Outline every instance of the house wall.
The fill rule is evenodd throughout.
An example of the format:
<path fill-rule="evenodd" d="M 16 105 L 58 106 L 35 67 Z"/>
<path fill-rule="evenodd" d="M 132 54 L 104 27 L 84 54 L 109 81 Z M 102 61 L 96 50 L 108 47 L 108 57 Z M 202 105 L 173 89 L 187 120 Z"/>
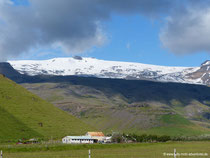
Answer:
<path fill-rule="evenodd" d="M 93 140 L 79 139 L 74 140 L 76 139 L 70 139 L 70 143 L 73 144 L 81 144 L 79 143 L 84 144 L 92 144 L 93 142 Z"/>
<path fill-rule="evenodd" d="M 62 139 L 62 143 L 66 143 L 66 145 L 69 141 L 67 140 L 69 139 L 65 137 Z"/>
<path fill-rule="evenodd" d="M 106 138 L 105 137 L 101 136 L 91 136 L 92 139 L 97 139 L 98 141 L 102 141 Z"/>
<path fill-rule="evenodd" d="M 91 139 L 77 139 L 63 138 L 62 141 L 63 143 L 68 144 L 91 144 L 95 142 Z"/>

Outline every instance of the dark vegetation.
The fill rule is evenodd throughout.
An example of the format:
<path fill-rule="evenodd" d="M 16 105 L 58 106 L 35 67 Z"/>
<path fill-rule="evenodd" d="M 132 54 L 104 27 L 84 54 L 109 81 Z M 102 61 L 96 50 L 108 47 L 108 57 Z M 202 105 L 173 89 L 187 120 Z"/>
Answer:
<path fill-rule="evenodd" d="M 209 141 L 210 139 L 210 135 L 196 136 L 190 136 L 192 137 L 186 136 L 182 136 L 174 137 L 166 135 L 160 135 L 162 136 L 156 135 L 151 135 L 146 134 L 138 135 L 134 133 L 132 134 L 119 134 L 115 136 L 119 139 L 117 139 L 114 137 L 115 140 L 113 141 L 118 142 L 127 142 L 131 141 L 132 142 L 159 142 L 176 141 Z M 117 140 L 122 140 L 120 141 L 115 141 Z"/>
<path fill-rule="evenodd" d="M 165 135 L 161 136 L 155 135 L 148 135 L 144 134 L 142 135 L 130 134 L 128 135 L 124 134 L 123 136 L 126 140 L 127 141 L 132 140 L 130 141 L 137 142 L 166 142 L 172 139 L 170 138 L 172 137 Z"/>
<path fill-rule="evenodd" d="M 210 113 L 207 112 L 203 114 L 204 118 L 208 119 L 209 121 L 210 119 Z"/>
<path fill-rule="evenodd" d="M 109 97 L 117 93 L 121 94 L 131 102 L 146 101 L 150 100 L 157 101 L 162 101 L 170 104 L 172 99 L 178 100 L 184 104 L 189 104 L 193 100 L 197 100 L 204 104 L 208 101 L 210 101 L 210 88 L 206 86 L 189 84 L 171 83 L 165 83 L 148 81 L 136 80 L 132 80 L 110 79 L 105 79 L 90 77 L 65 76 L 38 76 L 30 77 L 28 76 L 21 80 L 16 82 L 21 83 L 50 83 L 48 82 L 55 83 L 66 83 L 74 85 L 80 85 L 89 87 L 97 89 L 102 91 Z M 205 105 L 210 106 L 209 103 Z"/>
<path fill-rule="evenodd" d="M 147 135 L 145 134 L 139 135 L 132 133 L 134 134 L 121 134 L 117 133 L 119 134 L 114 134 L 112 137 L 112 142 L 119 143 L 125 143 L 140 142 L 166 142 L 170 140 L 171 140 L 173 139 L 169 136 L 165 135 L 160 136 L 156 135 Z"/>

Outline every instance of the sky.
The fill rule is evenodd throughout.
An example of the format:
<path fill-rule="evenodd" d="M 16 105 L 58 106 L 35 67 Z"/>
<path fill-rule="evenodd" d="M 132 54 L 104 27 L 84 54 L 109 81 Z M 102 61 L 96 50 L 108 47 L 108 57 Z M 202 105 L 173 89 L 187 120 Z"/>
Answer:
<path fill-rule="evenodd" d="M 121 0 L 117 1 L 109 0 L 35 0 L 0 0 L 0 61 L 25 59 L 30 60 L 40 60 L 49 59 L 57 57 L 71 57 L 77 55 L 85 57 L 94 57 L 98 59 L 119 61 L 136 62 L 159 65 L 174 66 L 198 66 L 210 57 L 210 0 L 158 0 Z"/>

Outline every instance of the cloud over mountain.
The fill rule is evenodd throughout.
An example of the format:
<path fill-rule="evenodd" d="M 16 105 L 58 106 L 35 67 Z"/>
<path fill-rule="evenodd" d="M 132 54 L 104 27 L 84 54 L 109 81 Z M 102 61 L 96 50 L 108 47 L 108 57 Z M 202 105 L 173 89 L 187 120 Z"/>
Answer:
<path fill-rule="evenodd" d="M 28 0 L 28 3 L 23 5 L 18 5 L 14 4 L 19 0 L 0 0 L 0 52 L 1 60 L 15 56 L 33 49 L 50 47 L 55 48 L 61 48 L 65 53 L 76 54 L 90 50 L 91 48 L 103 45 L 107 38 L 101 22 L 109 20 L 112 14 L 115 13 L 124 15 L 127 14 L 131 15 L 138 14 L 154 18 L 162 15 L 164 16 L 171 15 L 171 16 L 162 32 L 160 36 L 164 46 L 175 52 L 182 52 L 182 51 L 174 49 L 179 43 L 177 44 L 178 28 L 180 33 L 186 32 L 185 26 L 190 25 L 191 20 L 184 20 L 189 17 L 191 13 L 184 15 L 185 16 L 180 15 L 182 18 L 180 24 L 176 21 L 179 21 L 179 15 L 171 14 L 175 10 L 181 6 L 184 6 L 180 0 L 173 1 L 169 0 L 121 0 L 117 1 L 109 0 L 34 0 Z M 181 48 L 186 49 L 188 44 L 185 42 Z M 189 37 L 182 34 L 183 41 Z M 202 35 L 206 35 L 206 26 L 204 31 L 203 29 Z M 207 46 L 204 44 L 199 44 L 200 47 Z M 197 3 L 197 1 L 191 0 L 192 3 Z M 203 15 L 197 15 L 197 19 Z M 192 50 L 198 51 L 201 49 L 193 49 Z M 203 40 L 209 41 L 207 37 Z M 175 34 L 173 38 L 170 37 Z"/>
<path fill-rule="evenodd" d="M 200 52 L 209 52 L 210 54 L 210 7 L 191 7 L 183 10 L 179 13 L 174 14 L 168 17 L 166 24 L 166 25 L 162 30 L 160 34 L 160 38 L 162 42 L 164 47 L 168 49 L 172 52 L 179 54 L 193 53 Z"/>

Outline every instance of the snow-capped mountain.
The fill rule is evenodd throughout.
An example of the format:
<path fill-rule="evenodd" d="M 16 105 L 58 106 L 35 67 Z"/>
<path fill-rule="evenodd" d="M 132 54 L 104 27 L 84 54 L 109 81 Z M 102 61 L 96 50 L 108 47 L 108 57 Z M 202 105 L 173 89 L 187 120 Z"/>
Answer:
<path fill-rule="evenodd" d="M 210 72 L 210 61 L 207 61 L 200 66 L 202 67 L 177 67 L 159 66 L 146 64 L 127 62 L 110 61 L 100 60 L 93 58 L 83 58 L 78 56 L 71 58 L 56 58 L 48 60 L 26 60 L 12 61 L 8 61 L 13 67 L 15 69 L 21 73 L 21 74 L 25 74 L 33 76 L 36 75 L 64 75 L 92 76 L 102 78 L 135 79 L 139 79 L 152 80 L 166 82 L 179 82 L 183 83 L 204 84 L 210 84 L 209 76 Z"/>
<path fill-rule="evenodd" d="M 207 85 L 210 85 L 210 61 L 208 60 L 206 61 L 202 64 L 201 65 L 197 70 L 188 74 L 187 73 L 187 77 L 189 81 L 193 81 Z"/>

